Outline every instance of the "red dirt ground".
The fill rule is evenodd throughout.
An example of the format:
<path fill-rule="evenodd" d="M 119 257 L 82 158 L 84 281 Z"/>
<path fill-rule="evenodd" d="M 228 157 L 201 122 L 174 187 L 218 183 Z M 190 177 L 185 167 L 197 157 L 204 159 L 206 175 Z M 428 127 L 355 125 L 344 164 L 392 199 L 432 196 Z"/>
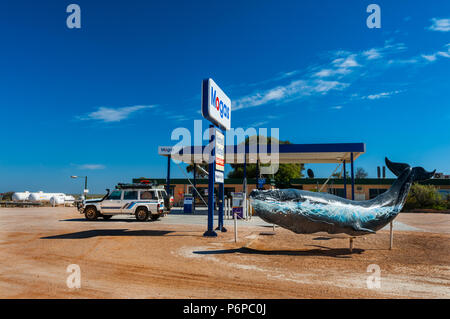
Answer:
<path fill-rule="evenodd" d="M 140 223 L 130 219 L 89 222 L 81 220 L 74 208 L 2 208 L 0 212 L 0 298 L 450 298 L 450 215 L 438 214 L 401 214 L 397 219 L 403 223 L 426 230 L 422 232 L 396 231 L 393 250 L 389 250 L 389 232 L 385 231 L 355 240 L 353 254 L 348 251 L 348 239 L 329 239 L 320 235 L 298 235 L 279 227 L 272 234 L 272 228 L 257 226 L 239 228 L 239 242 L 234 244 L 232 227 L 215 239 L 202 237 L 205 225 L 181 225 L 169 224 L 170 218 L 155 222 Z M 69 289 L 66 284 L 67 268 L 71 264 L 78 264 L 81 270 L 81 289 Z M 376 263 L 381 269 L 381 288 L 367 289 L 368 267 Z"/>

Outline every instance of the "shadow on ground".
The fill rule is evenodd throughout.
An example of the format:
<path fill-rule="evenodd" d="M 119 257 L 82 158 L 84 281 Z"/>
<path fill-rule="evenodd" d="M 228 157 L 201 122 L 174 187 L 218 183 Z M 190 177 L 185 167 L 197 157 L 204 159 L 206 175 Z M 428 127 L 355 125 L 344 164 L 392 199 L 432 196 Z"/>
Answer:
<path fill-rule="evenodd" d="M 189 213 L 185 213 L 182 209 L 180 210 L 176 209 L 178 210 L 171 210 L 170 214 L 173 215 L 186 215 L 190 216 L 195 215 L 208 215 L 208 210 L 197 210 L 194 212 Z M 216 216 L 218 213 L 218 211 L 216 209 L 214 213 Z"/>
<path fill-rule="evenodd" d="M 365 251 L 362 249 L 353 249 L 352 253 L 348 248 L 330 248 L 321 246 L 311 245 L 322 249 L 298 250 L 261 250 L 245 247 L 234 249 L 217 250 L 199 251 L 195 251 L 192 253 L 203 255 L 209 255 L 232 254 L 239 253 L 243 254 L 264 255 L 274 255 L 297 256 L 324 256 L 340 258 L 351 258 L 350 255 L 355 254 L 360 254 Z"/>
<path fill-rule="evenodd" d="M 130 222 L 143 223 L 133 218 L 121 218 L 123 219 L 112 218 L 108 220 L 104 220 L 104 219 L 100 217 L 100 218 L 94 221 L 91 221 L 84 218 L 80 218 L 62 219 L 58 221 L 79 222 L 85 222 L 94 223 L 99 222 L 103 223 L 122 222 Z M 147 222 L 156 222 L 160 220 L 156 220 L 154 221 L 149 219 Z"/>
<path fill-rule="evenodd" d="M 94 230 L 90 230 L 77 232 L 58 235 L 53 236 L 41 237 L 41 239 L 82 239 L 95 237 L 108 236 L 129 236 L 133 237 L 146 236 L 164 236 L 171 233 L 173 233 L 176 231 L 156 230 L 139 230 L 117 229 L 98 229 Z M 170 235 L 173 236 L 193 236 L 191 235 L 176 234 L 178 235 Z"/>

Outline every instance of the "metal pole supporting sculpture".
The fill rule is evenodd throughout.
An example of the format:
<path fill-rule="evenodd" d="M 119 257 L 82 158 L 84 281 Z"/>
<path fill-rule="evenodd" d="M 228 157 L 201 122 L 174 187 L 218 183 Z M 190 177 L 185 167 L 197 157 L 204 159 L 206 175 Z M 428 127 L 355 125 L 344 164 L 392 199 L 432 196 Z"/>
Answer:
<path fill-rule="evenodd" d="M 343 233 L 353 237 L 372 234 L 382 228 L 394 219 L 402 209 L 412 183 L 429 179 L 433 176 L 435 171 L 427 172 L 421 167 L 412 168 L 407 164 L 390 162 L 386 157 L 386 166 L 398 177 L 389 190 L 373 199 L 365 201 L 358 201 L 350 200 L 329 194 L 292 189 L 267 190 L 263 191 L 253 190 L 250 195 L 255 213 L 265 221 L 269 223 L 275 224 L 299 234 L 309 234 L 319 232 L 326 232 L 330 234 L 338 234 Z"/>

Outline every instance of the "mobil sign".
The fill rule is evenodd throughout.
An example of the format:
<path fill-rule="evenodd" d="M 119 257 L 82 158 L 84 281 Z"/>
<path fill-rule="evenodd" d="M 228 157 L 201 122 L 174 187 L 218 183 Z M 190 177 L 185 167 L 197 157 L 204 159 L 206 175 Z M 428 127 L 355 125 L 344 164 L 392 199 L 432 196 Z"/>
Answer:
<path fill-rule="evenodd" d="M 161 155 L 170 155 L 174 152 L 174 148 L 171 146 L 159 146 L 158 149 L 158 154 Z"/>
<path fill-rule="evenodd" d="M 202 85 L 202 113 L 203 117 L 210 121 L 214 124 L 225 130 L 229 130 L 231 126 L 231 100 L 220 88 L 211 78 L 203 80 Z"/>

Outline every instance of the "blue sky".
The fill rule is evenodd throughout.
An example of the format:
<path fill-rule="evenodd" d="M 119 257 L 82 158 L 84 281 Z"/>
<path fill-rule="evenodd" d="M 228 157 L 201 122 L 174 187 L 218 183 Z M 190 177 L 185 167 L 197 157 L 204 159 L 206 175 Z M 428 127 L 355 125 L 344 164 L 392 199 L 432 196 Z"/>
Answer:
<path fill-rule="evenodd" d="M 166 160 L 157 155 L 157 146 L 176 144 L 170 138 L 172 130 L 178 127 L 193 128 L 194 119 L 200 119 L 200 91 L 202 78 L 212 77 L 232 99 L 232 127 L 279 127 L 281 139 L 301 143 L 364 142 L 368 151 L 356 161 L 356 166 L 364 167 L 372 177 L 376 177 L 376 165 L 382 165 L 384 156 L 450 174 L 450 84 L 450 2 L 444 1 L 374 1 L 32 1 L 3 1 L 0 8 L 0 96 L 2 149 L 0 159 L 0 192 L 12 190 L 79 192 L 83 181 L 70 179 L 69 175 L 88 175 L 91 193 L 101 193 L 106 188 L 138 176 L 165 177 Z M 366 6 L 375 2 L 381 6 L 381 29 L 368 29 Z M 81 6 L 81 29 L 68 29 L 66 8 L 72 2 Z M 334 165 L 310 165 L 318 176 L 326 177 L 334 169 Z M 183 177 L 178 168 L 173 165 L 172 176 Z"/>

